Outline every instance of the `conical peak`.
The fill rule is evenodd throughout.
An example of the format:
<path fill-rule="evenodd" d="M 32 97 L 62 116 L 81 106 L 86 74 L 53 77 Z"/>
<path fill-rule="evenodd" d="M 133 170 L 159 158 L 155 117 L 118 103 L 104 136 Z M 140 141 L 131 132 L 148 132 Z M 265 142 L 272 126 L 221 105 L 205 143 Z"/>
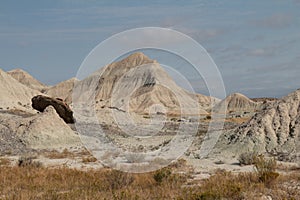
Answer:
<path fill-rule="evenodd" d="M 19 69 L 14 69 L 7 72 L 7 73 L 11 75 L 14 74 L 20 75 L 26 77 L 32 77 L 29 73 L 23 70 L 18 68 Z"/>
<path fill-rule="evenodd" d="M 122 61 L 115 62 L 109 65 L 109 68 L 113 68 L 117 67 L 120 68 L 131 68 L 146 64 L 155 63 L 156 63 L 156 61 L 151 59 L 141 52 L 136 52 L 121 60 Z"/>
<path fill-rule="evenodd" d="M 238 103 L 245 102 L 243 103 L 249 102 L 247 103 L 255 104 L 255 102 L 246 96 L 240 93 L 234 93 L 230 95 L 224 100 L 222 100 L 227 102 L 230 103 L 234 102 L 236 103 L 240 102 Z"/>
<path fill-rule="evenodd" d="M 19 77 L 23 77 L 30 78 L 34 79 L 31 74 L 28 73 L 28 72 L 18 68 L 19 69 L 14 69 L 7 72 L 8 74 L 13 76 L 15 79 L 17 75 Z M 16 76 L 14 76 L 15 74 Z"/>
<path fill-rule="evenodd" d="M 11 70 L 8 72 L 14 72 L 23 73 L 27 73 L 27 72 L 19 68 Z"/>
<path fill-rule="evenodd" d="M 240 93 L 234 93 L 228 96 L 232 98 L 234 97 L 237 98 L 245 98 L 250 99 L 248 97 Z"/>
<path fill-rule="evenodd" d="M 154 60 L 152 60 L 147 56 L 141 52 L 135 52 L 124 59 L 121 61 L 132 63 L 132 62 L 139 63 L 143 63 L 143 64 L 147 63 L 154 62 Z"/>

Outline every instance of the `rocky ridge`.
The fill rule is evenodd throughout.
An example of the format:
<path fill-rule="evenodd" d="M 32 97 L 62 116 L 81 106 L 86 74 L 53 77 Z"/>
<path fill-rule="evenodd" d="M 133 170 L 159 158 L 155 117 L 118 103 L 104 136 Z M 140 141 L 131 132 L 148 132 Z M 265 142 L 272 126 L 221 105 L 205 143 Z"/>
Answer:
<path fill-rule="evenodd" d="M 223 141 L 232 152 L 254 151 L 260 153 L 266 153 L 270 155 L 275 155 L 283 157 L 287 159 L 295 159 L 299 158 L 300 142 L 300 88 L 285 97 L 271 104 L 266 105 L 264 109 L 256 114 L 246 123 L 245 123 L 234 130 L 229 132 L 224 135 Z"/>

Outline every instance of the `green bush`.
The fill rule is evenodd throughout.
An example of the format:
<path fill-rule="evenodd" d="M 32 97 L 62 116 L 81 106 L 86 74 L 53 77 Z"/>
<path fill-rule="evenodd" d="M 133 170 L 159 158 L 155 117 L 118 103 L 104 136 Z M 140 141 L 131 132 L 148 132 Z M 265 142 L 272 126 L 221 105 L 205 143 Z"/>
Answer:
<path fill-rule="evenodd" d="M 161 169 L 156 171 L 153 176 L 154 180 L 159 184 L 161 184 L 164 180 L 169 178 L 171 175 L 171 170 L 168 168 L 163 168 Z"/>

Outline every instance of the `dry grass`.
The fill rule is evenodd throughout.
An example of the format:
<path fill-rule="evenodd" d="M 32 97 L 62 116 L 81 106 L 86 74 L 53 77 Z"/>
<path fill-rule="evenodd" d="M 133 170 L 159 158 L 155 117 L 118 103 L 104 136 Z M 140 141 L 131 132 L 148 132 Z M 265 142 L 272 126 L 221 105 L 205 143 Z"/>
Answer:
<path fill-rule="evenodd" d="M 97 161 L 97 159 L 95 157 L 91 156 L 85 156 L 87 157 L 83 157 L 82 160 L 83 163 L 92 163 Z"/>
<path fill-rule="evenodd" d="M 247 191 L 257 192 L 258 190 L 262 190 L 263 184 L 259 183 L 255 175 L 250 173 L 248 174 L 243 174 L 235 175 L 229 172 L 219 171 L 214 175 L 204 182 L 201 186 L 195 187 L 190 188 L 186 190 L 186 193 L 183 199 L 223 199 L 221 198 L 230 199 L 244 199 Z M 248 199 L 250 198 L 245 198 Z"/>
<path fill-rule="evenodd" d="M 239 124 L 241 124 L 249 121 L 251 118 L 247 117 L 243 117 L 245 118 L 228 118 L 224 121 L 229 122 L 231 122 Z"/>
<path fill-rule="evenodd" d="M 51 150 L 53 151 L 44 152 L 43 154 L 46 158 L 53 159 L 63 159 L 68 158 L 73 159 L 77 157 L 81 158 L 83 163 L 87 163 L 96 162 L 97 160 L 96 158 L 92 156 L 90 152 L 86 149 L 85 148 L 78 151 L 70 151 L 67 149 L 62 150 L 64 151 Z"/>
<path fill-rule="evenodd" d="M 276 172 L 277 167 L 277 163 L 275 159 L 273 158 L 265 158 L 265 157 L 261 155 L 257 157 L 254 164 L 256 172 L 257 172 L 257 176 L 259 179 L 259 180 L 268 185 L 273 184 L 276 180 L 279 175 L 280 174 Z"/>
<path fill-rule="evenodd" d="M 51 159 L 58 159 L 69 158 L 73 158 L 75 157 L 75 153 L 71 152 L 67 149 L 65 149 L 61 152 L 57 151 L 58 150 L 53 150 L 45 153 L 45 157 Z"/>
<path fill-rule="evenodd" d="M 26 167 L 37 168 L 42 167 L 42 163 L 38 161 L 33 160 L 37 157 L 31 156 L 23 156 L 19 158 L 18 161 L 18 166 L 21 167 Z"/>
<path fill-rule="evenodd" d="M 49 168 L 41 167 L 37 168 L 29 165 L 22 167 L 0 166 L 0 199 L 23 199 L 21 200 L 33 199 L 116 199 L 187 199 L 197 200 L 204 199 L 257 199 L 263 194 L 271 196 L 274 200 L 281 199 L 300 199 L 300 190 L 294 185 L 300 182 L 300 175 L 298 171 L 293 174 L 284 176 L 280 175 L 274 184 L 270 185 L 265 184 L 256 173 L 247 173 L 235 174 L 223 171 L 219 171 L 207 180 L 200 182 L 196 185 L 187 185 L 187 175 L 173 173 L 171 168 L 165 168 L 155 172 L 140 174 L 134 174 L 124 173 L 119 171 L 106 169 L 90 170 L 86 171 L 66 168 Z"/>
<path fill-rule="evenodd" d="M 251 151 L 246 151 L 248 152 L 241 153 L 238 158 L 239 164 L 242 165 L 250 165 L 254 164 L 258 157 L 259 156 L 258 153 Z"/>
<path fill-rule="evenodd" d="M 10 165 L 11 162 L 10 161 L 8 158 L 0 158 L 0 166 L 3 166 Z"/>
<path fill-rule="evenodd" d="M 168 199 L 179 195 L 181 182 L 178 185 L 175 179 L 171 179 L 166 182 L 162 181 L 160 185 L 156 183 L 153 177 L 153 173 L 141 174 L 129 174 L 118 171 L 105 169 L 84 171 L 66 168 L 56 168 L 58 169 L 27 167 L 0 167 L 0 175 L 1 179 L 0 186 L 0 198 L 9 199 L 93 199 L 148 199 L 159 198 Z"/>
<path fill-rule="evenodd" d="M 267 196 L 271 196 L 273 200 L 292 199 L 300 199 L 300 173 L 295 173 L 292 175 L 283 175 L 279 176 L 276 182 L 271 185 L 264 182 L 257 176 L 257 173 L 245 173 L 235 174 L 228 172 L 220 171 L 205 181 L 199 186 L 188 188 L 181 195 L 181 199 L 223 199 L 239 200 L 246 199 L 254 200 L 258 199 L 263 195 Z"/>

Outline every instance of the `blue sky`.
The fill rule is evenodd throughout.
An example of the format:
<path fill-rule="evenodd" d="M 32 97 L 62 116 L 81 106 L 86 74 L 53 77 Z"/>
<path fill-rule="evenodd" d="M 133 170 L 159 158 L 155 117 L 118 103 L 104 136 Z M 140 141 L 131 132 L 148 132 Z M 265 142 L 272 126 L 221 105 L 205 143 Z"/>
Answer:
<path fill-rule="evenodd" d="M 300 0 L 294 0 L 234 0 L 148 1 L 134 1 L 126 0 L 122 1 L 70 0 L 29 0 L 25 1 L 9 0 L 0 0 L 0 68 L 7 71 L 16 68 L 22 68 L 46 84 L 53 84 L 75 76 L 81 63 L 87 55 L 97 44 L 116 33 L 133 28 L 150 26 L 170 28 L 185 33 L 200 43 L 210 54 L 222 73 L 227 93 L 240 92 L 252 97 L 267 96 L 280 97 L 300 87 Z M 202 86 L 202 81 L 190 75 L 188 78 L 196 91 L 205 93 Z M 185 66 L 176 66 L 179 70 L 186 71 Z M 154 53 L 153 58 L 159 60 Z"/>

